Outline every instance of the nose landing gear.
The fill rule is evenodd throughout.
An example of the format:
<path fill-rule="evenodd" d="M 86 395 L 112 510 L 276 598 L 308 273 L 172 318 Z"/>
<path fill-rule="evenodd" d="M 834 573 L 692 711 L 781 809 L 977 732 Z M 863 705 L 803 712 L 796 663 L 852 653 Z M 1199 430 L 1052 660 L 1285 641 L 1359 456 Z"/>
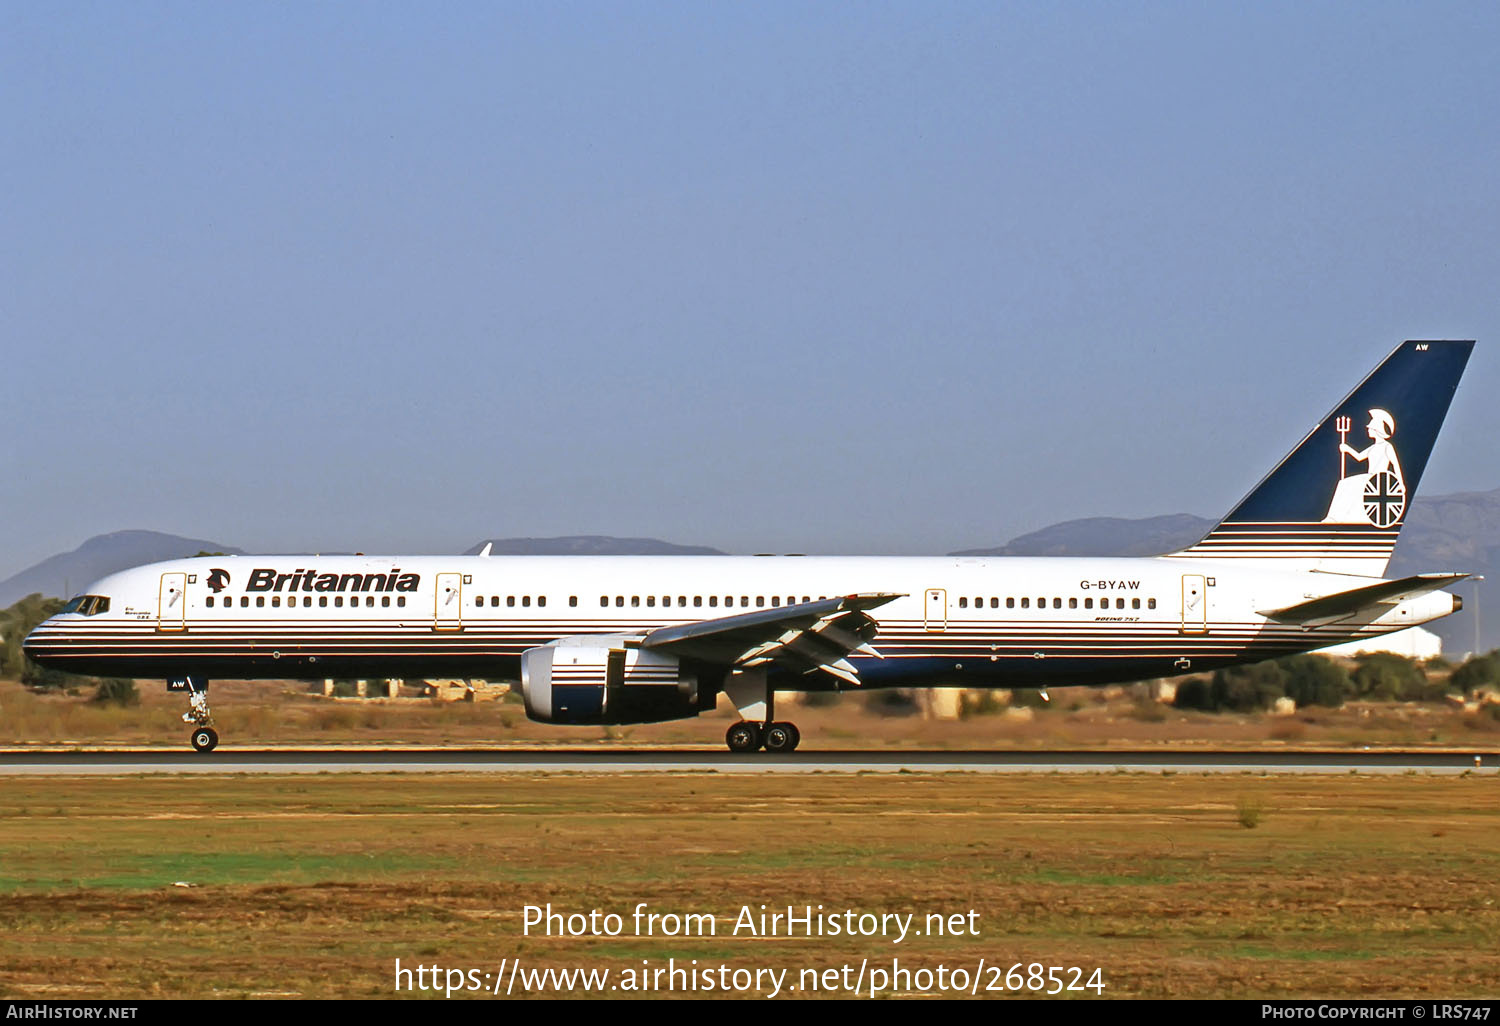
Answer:
<path fill-rule="evenodd" d="M 168 680 L 168 691 L 188 691 L 189 709 L 182 718 L 185 723 L 196 724 L 189 741 L 195 750 L 205 753 L 212 751 L 217 745 L 219 738 L 212 726 L 212 717 L 207 698 L 208 680 L 192 675 Z"/>

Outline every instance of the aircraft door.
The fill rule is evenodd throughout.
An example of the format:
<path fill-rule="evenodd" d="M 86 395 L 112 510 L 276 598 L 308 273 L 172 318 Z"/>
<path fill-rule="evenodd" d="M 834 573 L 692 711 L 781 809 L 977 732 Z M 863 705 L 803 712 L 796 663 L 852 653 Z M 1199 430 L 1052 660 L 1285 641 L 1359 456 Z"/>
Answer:
<path fill-rule="evenodd" d="M 1208 618 L 1206 584 L 1206 578 L 1201 575 L 1182 575 L 1182 610 L 1181 633 L 1206 633 L 1208 629 Z"/>
<path fill-rule="evenodd" d="M 925 593 L 924 607 L 925 629 L 931 632 L 946 631 L 947 609 L 946 589 L 927 589 Z"/>
<path fill-rule="evenodd" d="M 161 574 L 159 588 L 158 631 L 186 631 L 186 572 L 171 572 Z"/>
<path fill-rule="evenodd" d="M 436 575 L 435 596 L 434 630 L 462 630 L 462 618 L 461 573 L 440 573 Z"/>

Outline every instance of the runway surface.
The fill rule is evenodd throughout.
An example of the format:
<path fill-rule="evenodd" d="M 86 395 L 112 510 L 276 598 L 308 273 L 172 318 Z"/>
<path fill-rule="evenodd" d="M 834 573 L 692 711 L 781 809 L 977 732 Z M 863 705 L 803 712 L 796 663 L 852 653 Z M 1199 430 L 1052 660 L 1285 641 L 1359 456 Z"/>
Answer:
<path fill-rule="evenodd" d="M 190 751 L 131 750 L 127 751 L 0 750 L 0 775 L 279 774 L 343 772 L 642 773 L 680 772 L 757 773 L 1112 773 L 1116 772 L 1249 773 L 1500 774 L 1500 753 L 1489 751 L 1321 751 L 1299 752 L 1120 751 L 806 751 L 787 755 L 737 754 L 709 749 L 651 749 L 647 750 L 530 748 L 482 749 L 236 749 L 229 747 L 205 755 Z"/>

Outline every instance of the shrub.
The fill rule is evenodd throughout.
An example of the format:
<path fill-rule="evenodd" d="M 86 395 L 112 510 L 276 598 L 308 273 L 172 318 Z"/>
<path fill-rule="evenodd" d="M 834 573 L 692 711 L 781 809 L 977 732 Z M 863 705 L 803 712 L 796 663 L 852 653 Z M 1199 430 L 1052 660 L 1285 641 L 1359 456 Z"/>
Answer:
<path fill-rule="evenodd" d="M 91 702 L 102 705 L 114 705 L 123 707 L 134 706 L 140 704 L 140 696 L 133 679 L 123 678 L 104 678 L 99 681 Z"/>

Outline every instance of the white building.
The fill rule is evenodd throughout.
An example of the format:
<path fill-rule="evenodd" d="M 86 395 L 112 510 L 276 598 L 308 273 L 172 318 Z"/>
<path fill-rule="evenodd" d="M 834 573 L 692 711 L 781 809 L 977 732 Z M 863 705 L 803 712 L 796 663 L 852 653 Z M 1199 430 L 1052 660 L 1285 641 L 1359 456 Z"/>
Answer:
<path fill-rule="evenodd" d="M 1441 655 L 1441 637 L 1421 627 L 1412 627 L 1367 640 L 1346 643 L 1316 650 L 1315 654 L 1351 658 L 1360 654 L 1379 652 L 1388 652 L 1416 660 L 1424 660 Z"/>

